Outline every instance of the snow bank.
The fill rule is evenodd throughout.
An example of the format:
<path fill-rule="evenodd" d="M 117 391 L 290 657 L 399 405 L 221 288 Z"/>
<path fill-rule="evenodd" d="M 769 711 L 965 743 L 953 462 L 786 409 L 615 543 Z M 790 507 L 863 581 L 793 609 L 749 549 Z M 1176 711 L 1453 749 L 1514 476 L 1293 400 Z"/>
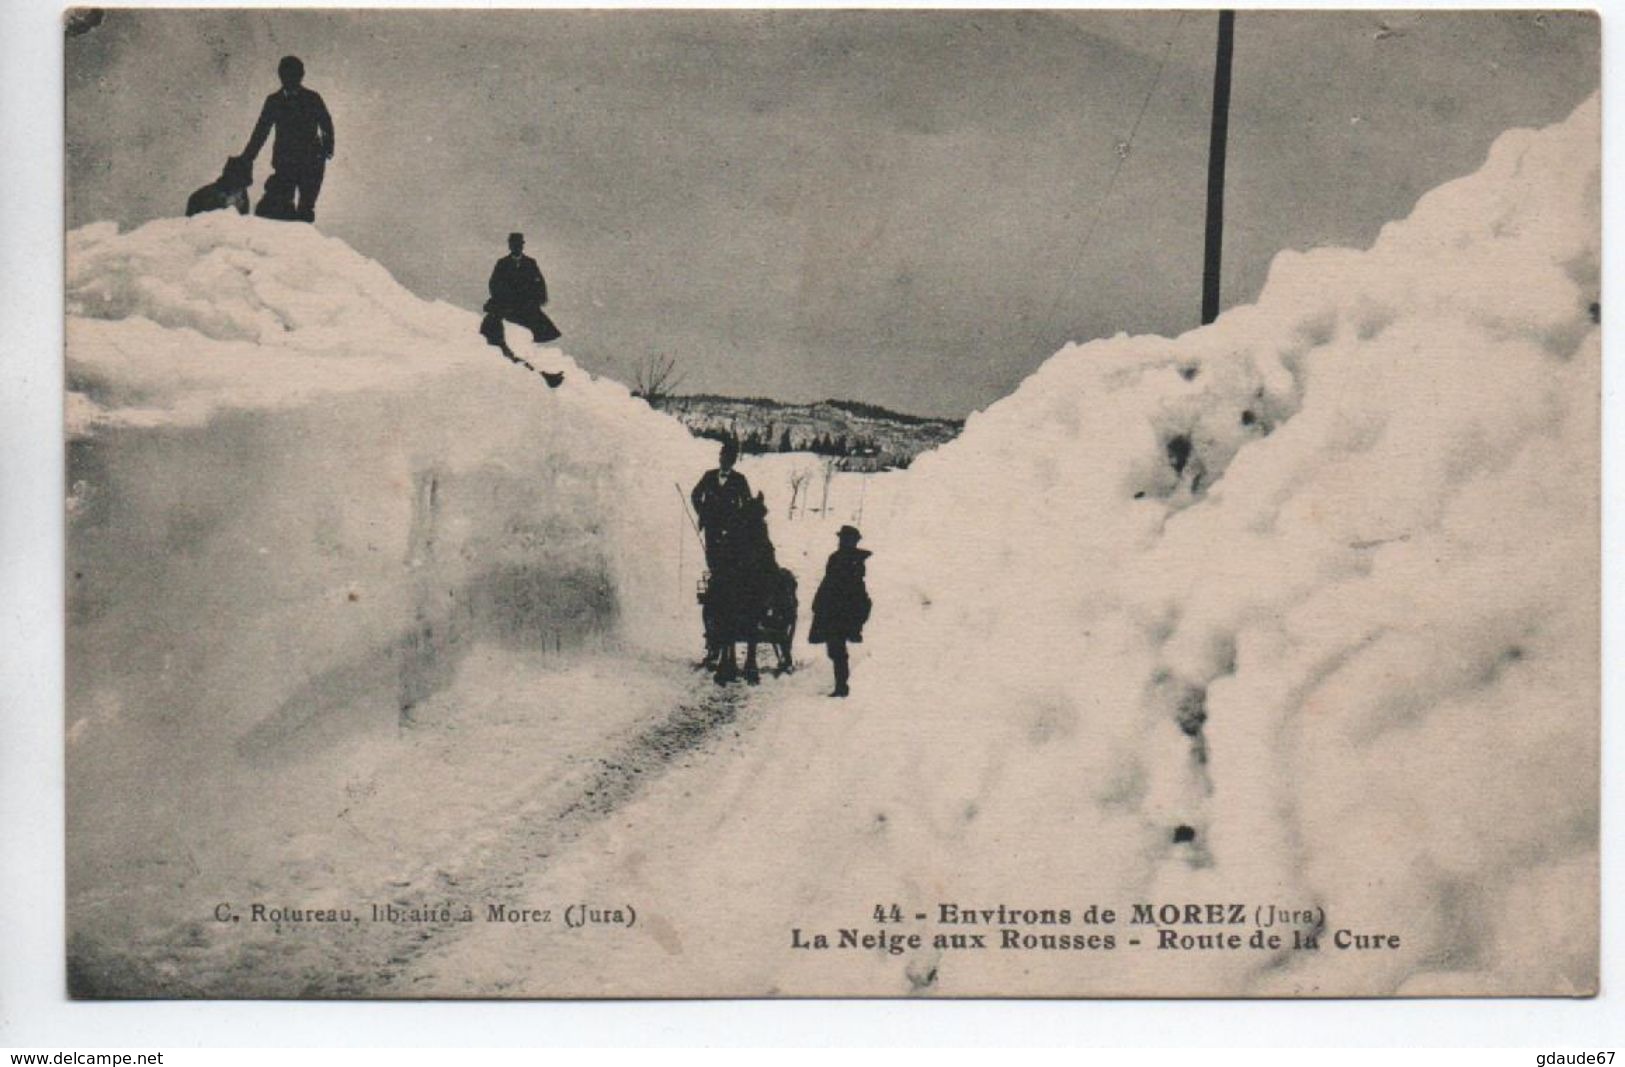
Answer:
<path fill-rule="evenodd" d="M 1004 402 L 972 420 L 962 439 L 917 463 L 886 536 L 897 544 L 943 543 L 941 555 L 897 554 L 896 611 L 876 621 L 872 672 L 877 695 L 911 693 L 947 674 L 934 716 L 982 733 L 986 760 L 929 768 L 935 818 L 948 824 L 1009 746 L 1037 765 L 979 814 L 983 858 L 1059 805 L 1090 825 L 1112 822 L 1133 842 L 1118 899 L 1238 899 L 1324 907 L 1329 926 L 1400 932 L 1408 948 L 1352 963 L 1340 952 L 1200 964 L 1199 987 L 1352 992 L 1499 992 L 1595 989 L 1599 677 L 1599 125 L 1595 98 L 1558 127 L 1504 134 L 1479 172 L 1430 192 L 1368 250 L 1279 255 L 1259 301 L 1174 341 L 1132 337 L 1063 350 Z"/>
<path fill-rule="evenodd" d="M 540 654 L 589 646 L 668 653 L 693 647 L 693 545 L 671 487 L 714 460 L 714 451 L 610 381 L 594 380 L 556 349 L 535 353 L 531 361 L 569 374 L 560 391 L 506 362 L 477 334 L 477 315 L 414 298 L 375 263 L 310 227 L 221 214 L 153 222 L 127 234 L 101 223 L 69 234 L 67 257 L 70 556 L 68 713 L 73 861 L 109 869 L 181 826 L 215 819 L 232 798 L 234 769 L 299 758 L 354 733 L 390 728 L 450 682 L 468 651 L 482 645 Z M 125 803 L 136 794 L 152 798 L 150 808 Z"/>
<path fill-rule="evenodd" d="M 1595 988 L 1599 558 L 1599 125 L 1595 98 L 1558 127 L 1503 135 L 1478 173 L 1432 191 L 1368 249 L 1279 255 L 1258 303 L 1175 340 L 1125 338 L 1062 350 L 1005 402 L 972 419 L 961 439 L 915 464 L 875 560 L 896 568 L 890 612 L 878 610 L 867 673 L 878 699 L 909 699 L 956 743 L 952 756 L 925 745 L 906 779 L 925 795 L 929 825 L 965 836 L 942 873 L 1007 863 L 1006 886 L 1031 869 L 1010 846 L 1060 817 L 1120 839 L 1115 899 L 1240 900 L 1324 906 L 1328 924 L 1402 932 L 1408 950 L 1352 963 L 1337 951 L 1258 962 L 1197 961 L 1194 986 L 1356 993 Z M 1194 841 L 1175 844 L 1177 826 L 1195 829 Z"/>
<path fill-rule="evenodd" d="M 720 762 L 703 797 L 688 782 L 663 784 L 639 810 L 640 828 L 617 832 L 576 869 L 550 871 L 536 893 L 597 891 L 644 902 L 658 946 L 616 954 L 564 948 L 546 961 L 513 957 L 493 935 L 447 954 L 446 974 L 494 974 L 536 990 L 562 980 L 620 991 L 717 992 L 704 974 L 732 974 L 735 992 L 1012 994 L 1061 992 L 1321 994 L 1579 992 L 1596 989 L 1598 760 L 1599 125 L 1595 98 L 1558 127 L 1504 134 L 1478 173 L 1434 190 L 1369 248 L 1279 255 L 1259 301 L 1179 338 L 1125 337 L 1063 349 L 1018 389 L 869 500 L 865 529 L 875 610 L 848 702 L 796 697 L 759 726 L 756 759 Z M 1082 910 L 1150 903 L 1234 902 L 1324 912 L 1325 929 L 1292 920 L 1278 932 L 1320 936 L 1319 952 L 1161 952 L 1149 927 L 1060 931 L 1116 934 L 1117 951 L 792 952 L 788 933 L 865 929 L 877 902 L 937 916 L 938 903 Z M 1400 935 L 1401 950 L 1354 953 L 1332 945 L 1336 930 Z"/>

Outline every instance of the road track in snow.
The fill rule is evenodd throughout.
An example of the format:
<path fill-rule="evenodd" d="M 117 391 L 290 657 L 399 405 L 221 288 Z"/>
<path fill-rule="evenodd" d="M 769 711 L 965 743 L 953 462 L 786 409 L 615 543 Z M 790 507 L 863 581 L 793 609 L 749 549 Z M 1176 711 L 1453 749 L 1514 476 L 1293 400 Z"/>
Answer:
<path fill-rule="evenodd" d="M 481 819 L 482 828 L 499 827 L 499 836 L 450 865 L 426 864 L 427 884 L 396 882 L 357 892 L 357 910 L 388 903 L 407 909 L 451 900 L 459 913 L 465 901 L 481 920 L 488 905 L 520 903 L 524 885 L 558 855 L 639 794 L 646 785 L 729 734 L 738 735 L 752 726 L 753 690 L 742 685 L 716 686 L 706 674 L 697 674 L 678 704 L 663 716 L 655 716 L 624 732 L 607 754 L 585 758 L 591 766 L 555 790 L 489 811 Z M 309 925 L 240 942 L 221 952 L 178 927 L 157 952 L 149 941 L 138 948 L 143 961 L 98 952 L 98 995 L 128 995 L 136 989 L 144 997 L 360 998 L 415 997 L 409 981 L 414 964 L 428 952 L 443 947 L 476 924 L 457 922 L 398 923 L 363 921 L 355 925 Z"/>
<path fill-rule="evenodd" d="M 572 789 L 565 799 L 518 807 L 505 814 L 504 822 L 510 829 L 501 849 L 484 854 L 478 866 L 453 882 L 434 887 L 438 892 L 454 892 L 480 909 L 495 904 L 519 904 L 522 888 L 549 860 L 586 834 L 594 825 L 618 811 L 654 779 L 672 769 L 684 755 L 700 751 L 731 727 L 744 725 L 740 713 L 750 706 L 747 688 L 740 685 L 718 686 L 702 673 L 684 700 L 665 717 L 645 726 L 609 754 L 596 758 L 597 766 L 581 788 Z M 418 958 L 464 932 L 470 924 L 452 922 L 403 931 L 387 961 L 350 972 L 347 996 L 413 996 L 410 986 L 399 986 Z"/>

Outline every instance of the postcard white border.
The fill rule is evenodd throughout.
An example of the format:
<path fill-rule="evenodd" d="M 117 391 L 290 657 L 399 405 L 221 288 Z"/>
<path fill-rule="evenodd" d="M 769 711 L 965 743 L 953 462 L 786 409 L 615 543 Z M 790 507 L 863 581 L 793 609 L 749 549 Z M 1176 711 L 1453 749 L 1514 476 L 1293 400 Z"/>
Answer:
<path fill-rule="evenodd" d="M 1594 1000 L 1198 1001 L 349 1002 L 71 1002 L 64 993 L 63 904 L 61 289 L 63 215 L 63 83 L 60 8 L 47 0 L 8 0 L 0 6 L 0 685 L 0 1031 L 3 1047 L 453 1045 L 742 1044 L 1068 1044 L 1128 1046 L 1605 1046 L 1625 1034 L 1625 994 L 1619 990 L 1625 940 L 1615 903 L 1625 899 L 1625 865 L 1618 842 L 1625 802 L 1619 783 L 1625 749 L 1618 723 L 1625 686 L 1625 533 L 1625 417 L 1620 398 L 1625 330 L 1605 330 L 1604 519 L 1603 994 Z M 1620 279 L 1625 116 L 1618 91 L 1622 52 L 1613 32 L 1625 19 L 1625 0 L 1602 3 L 1604 52 L 1605 309 L 1625 307 Z M 1441 7 L 1437 5 L 1303 2 L 1252 7 L 1335 8 Z M 871 3 L 817 6 L 1050 7 L 1056 4 Z M 409 0 L 385 4 L 352 0 L 348 7 L 434 7 Z M 1475 3 L 1472 8 L 1529 8 L 1531 4 Z M 1210 7 L 1161 2 L 1109 7 Z M 692 6 L 666 2 L 600 6 Z M 169 0 L 169 7 L 220 6 Z M 289 6 L 247 0 L 230 6 Z"/>

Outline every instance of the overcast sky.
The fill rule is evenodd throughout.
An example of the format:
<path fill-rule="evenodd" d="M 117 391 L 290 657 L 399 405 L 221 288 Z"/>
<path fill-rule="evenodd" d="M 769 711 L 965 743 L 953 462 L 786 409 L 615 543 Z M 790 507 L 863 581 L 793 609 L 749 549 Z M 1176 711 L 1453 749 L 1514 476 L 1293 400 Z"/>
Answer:
<path fill-rule="evenodd" d="M 298 54 L 336 119 L 338 151 L 319 202 L 318 227 L 377 259 L 415 293 L 475 309 L 509 230 L 523 230 L 548 279 L 564 348 L 590 368 L 623 377 L 648 354 L 670 354 L 687 373 L 686 389 L 793 399 L 855 398 L 918 413 L 961 415 L 999 398 L 1064 342 L 1127 332 L 1181 333 L 1199 320 L 1207 142 L 1216 15 L 1209 12 L 405 12 L 110 10 L 98 28 L 66 40 L 68 225 L 111 219 L 127 227 L 172 214 L 245 142 L 282 54 Z M 1491 13 L 1242 13 L 1237 20 L 1225 239 L 1224 306 L 1253 300 L 1277 250 L 1367 243 L 1430 187 L 1476 169 L 1498 132 L 1560 120 L 1598 86 L 1598 24 L 1588 16 Z"/>

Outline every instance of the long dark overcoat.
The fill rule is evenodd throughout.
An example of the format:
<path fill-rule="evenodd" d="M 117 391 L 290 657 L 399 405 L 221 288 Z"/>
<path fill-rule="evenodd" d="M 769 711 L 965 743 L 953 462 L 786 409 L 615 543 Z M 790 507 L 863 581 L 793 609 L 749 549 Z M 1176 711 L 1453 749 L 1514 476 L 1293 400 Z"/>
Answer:
<path fill-rule="evenodd" d="M 872 552 L 854 547 L 843 546 L 829 556 L 824 577 L 815 595 L 812 606 L 813 618 L 808 638 L 811 643 L 826 643 L 832 640 L 862 642 L 862 629 L 870 614 L 871 604 L 865 585 L 866 561 Z"/>

